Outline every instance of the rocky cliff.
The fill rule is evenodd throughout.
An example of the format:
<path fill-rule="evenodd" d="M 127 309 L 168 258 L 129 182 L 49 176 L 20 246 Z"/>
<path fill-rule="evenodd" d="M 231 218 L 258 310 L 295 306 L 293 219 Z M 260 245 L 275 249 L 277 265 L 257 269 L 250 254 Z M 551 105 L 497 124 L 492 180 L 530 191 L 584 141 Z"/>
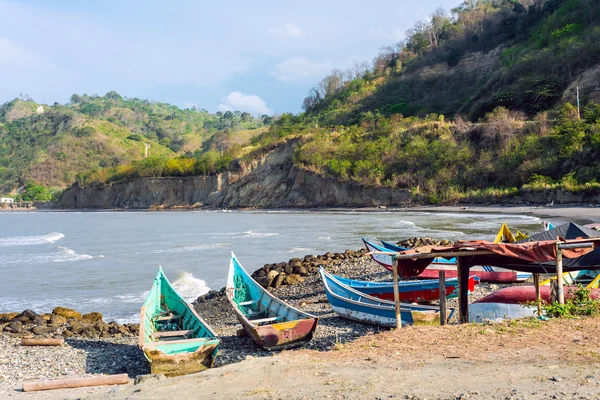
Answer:
<path fill-rule="evenodd" d="M 144 209 L 154 207 L 174 207 L 201 206 L 217 208 L 234 208 L 257 207 L 261 208 L 312 207 L 366 207 L 384 205 L 404 205 L 410 203 L 410 191 L 402 189 L 366 187 L 354 182 L 343 182 L 318 176 L 293 165 L 292 159 L 296 142 L 292 141 L 275 148 L 265 155 L 248 163 L 239 163 L 235 171 L 204 177 L 141 178 L 127 182 L 120 182 L 82 187 L 76 184 L 65 190 L 55 206 L 59 208 L 107 208 Z"/>

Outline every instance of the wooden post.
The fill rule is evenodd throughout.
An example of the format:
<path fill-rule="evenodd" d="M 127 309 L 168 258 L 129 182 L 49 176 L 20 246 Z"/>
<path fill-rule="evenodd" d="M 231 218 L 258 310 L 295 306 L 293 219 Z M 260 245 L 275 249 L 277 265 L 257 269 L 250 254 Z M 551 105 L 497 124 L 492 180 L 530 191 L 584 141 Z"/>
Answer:
<path fill-rule="evenodd" d="M 562 251 L 559 246 L 559 242 L 557 242 L 556 247 L 556 270 L 558 294 L 558 301 L 560 305 L 564 304 L 564 291 L 563 286 L 564 282 L 563 277 L 563 270 Z"/>
<path fill-rule="evenodd" d="M 468 308 L 468 296 L 469 278 L 469 274 L 470 268 L 466 261 L 464 257 L 457 257 L 457 270 L 458 274 L 459 294 L 459 323 L 469 323 Z"/>
<path fill-rule="evenodd" d="M 445 272 L 445 271 L 441 270 L 439 273 L 439 296 L 440 318 L 440 325 L 445 325 L 447 321 L 446 296 Z"/>
<path fill-rule="evenodd" d="M 392 264 L 394 288 L 394 300 L 395 304 L 396 324 L 397 329 L 402 327 L 402 324 L 400 312 L 400 305 L 398 277 L 398 261 L 395 255 L 392 255 Z"/>
<path fill-rule="evenodd" d="M 538 316 L 541 316 L 541 301 L 540 282 L 540 278 L 539 273 L 534 273 L 533 276 L 533 280 L 535 288 L 536 294 L 536 298 L 537 310 Z"/>
<path fill-rule="evenodd" d="M 60 346 L 65 343 L 63 338 L 22 338 L 21 342 L 21 346 Z"/>
<path fill-rule="evenodd" d="M 33 391 L 46 390 L 81 387 L 96 386 L 122 384 L 126 384 L 130 382 L 127 374 L 114 375 L 100 376 L 68 378 L 49 380 L 43 380 L 23 383 L 23 391 L 26 392 Z"/>

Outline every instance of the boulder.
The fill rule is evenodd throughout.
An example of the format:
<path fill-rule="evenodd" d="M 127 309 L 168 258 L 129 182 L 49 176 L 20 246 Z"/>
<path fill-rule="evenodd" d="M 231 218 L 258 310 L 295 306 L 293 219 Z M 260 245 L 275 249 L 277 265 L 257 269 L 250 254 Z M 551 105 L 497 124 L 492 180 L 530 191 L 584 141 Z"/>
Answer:
<path fill-rule="evenodd" d="M 304 277 L 303 279 L 300 275 L 294 274 L 286 276 L 286 284 L 289 285 L 293 285 L 298 284 L 304 282 Z"/>
<path fill-rule="evenodd" d="M 23 325 L 20 321 L 12 320 L 4 329 L 5 331 L 13 333 L 21 333 L 23 330 Z"/>
<path fill-rule="evenodd" d="M 47 314 L 40 314 L 40 317 L 46 321 L 49 321 L 51 319 L 52 315 L 53 314 L 49 314 L 45 313 Z"/>
<path fill-rule="evenodd" d="M 92 313 L 84 314 L 81 318 L 83 319 L 82 320 L 93 323 L 100 322 L 102 321 L 102 314 L 98 312 L 90 312 Z"/>
<path fill-rule="evenodd" d="M 93 338 L 99 336 L 94 325 L 86 321 L 80 320 L 74 320 L 70 325 L 69 330 L 71 330 L 74 334 L 89 338 Z"/>
<path fill-rule="evenodd" d="M 67 338 L 69 338 L 75 335 L 74 334 L 74 333 L 68 330 L 64 330 L 62 333 L 63 336 Z"/>
<path fill-rule="evenodd" d="M 56 327 L 50 326 L 37 326 L 32 329 L 33 334 L 44 336 L 49 335 L 55 332 L 56 331 Z"/>
<path fill-rule="evenodd" d="M 14 312 L 10 313 L 4 313 L 0 314 L 0 323 L 4 323 L 12 321 L 16 316 L 20 315 L 20 313 Z"/>
<path fill-rule="evenodd" d="M 284 268 L 284 272 L 287 276 L 288 275 L 293 273 L 293 267 L 289 264 L 287 264 Z"/>
<path fill-rule="evenodd" d="M 97 332 L 101 335 L 105 333 L 106 334 L 108 334 L 109 325 L 103 321 L 101 320 L 94 322 L 94 327 Z"/>
<path fill-rule="evenodd" d="M 271 287 L 275 288 L 279 288 L 283 283 L 287 275 L 284 273 L 279 273 L 272 282 L 271 285 Z"/>
<path fill-rule="evenodd" d="M 57 307 L 53 309 L 52 314 L 62 316 L 68 319 L 68 318 L 81 319 L 82 315 L 78 312 L 72 309 L 67 308 L 63 307 Z"/>
<path fill-rule="evenodd" d="M 236 331 L 236 336 L 239 337 L 243 337 L 247 336 L 247 331 L 246 333 L 245 329 L 241 328 Z"/>
<path fill-rule="evenodd" d="M 24 310 L 24 311 L 13 318 L 13 320 L 18 321 L 22 323 L 27 324 L 34 321 L 36 318 L 40 318 L 38 314 L 30 310 Z"/>
<path fill-rule="evenodd" d="M 51 325 L 59 326 L 65 324 L 66 324 L 67 320 L 64 316 L 59 315 L 55 315 L 53 314 L 50 319 L 48 323 Z"/>
<path fill-rule="evenodd" d="M 267 276 L 271 279 L 275 279 L 275 278 L 279 273 L 279 271 L 271 270 L 270 270 Z"/>
<path fill-rule="evenodd" d="M 46 321 L 47 322 L 45 319 L 38 315 L 31 321 L 30 322 L 35 325 L 46 325 Z"/>
<path fill-rule="evenodd" d="M 279 265 L 274 265 L 270 267 L 269 275 L 270 274 L 273 272 L 281 273 L 284 270 L 283 267 L 278 264 Z"/>
<path fill-rule="evenodd" d="M 268 288 L 271 282 L 272 282 L 272 278 L 270 278 L 267 276 L 263 276 L 255 279 L 263 288 Z"/>
<path fill-rule="evenodd" d="M 254 278 L 262 277 L 267 275 L 267 271 L 263 268 L 261 268 L 257 270 L 252 274 L 253 279 Z"/>
<path fill-rule="evenodd" d="M 133 323 L 129 323 L 131 324 L 125 324 L 130 333 L 137 335 L 139 332 L 139 323 L 135 324 Z"/>

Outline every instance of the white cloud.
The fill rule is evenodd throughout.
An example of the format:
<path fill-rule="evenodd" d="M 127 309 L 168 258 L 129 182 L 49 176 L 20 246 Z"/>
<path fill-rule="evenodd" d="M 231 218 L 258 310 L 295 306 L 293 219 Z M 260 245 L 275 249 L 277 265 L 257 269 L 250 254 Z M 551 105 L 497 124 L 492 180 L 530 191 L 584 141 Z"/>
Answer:
<path fill-rule="evenodd" d="M 229 95 L 223 98 L 221 103 L 218 108 L 221 111 L 233 111 L 237 110 L 241 111 L 245 111 L 255 115 L 264 115 L 262 114 L 272 115 L 273 111 L 269 108 L 268 108 L 266 103 L 263 99 L 256 95 L 246 95 L 238 91 L 229 93 Z"/>
<path fill-rule="evenodd" d="M 324 76 L 332 69 L 333 65 L 330 61 L 324 61 L 322 62 L 310 60 L 305 57 L 296 57 L 284 61 L 276 65 L 275 70 L 275 76 L 278 80 L 290 82 L 300 82 L 312 80 Z"/>
<path fill-rule="evenodd" d="M 299 28 L 295 25 L 291 23 L 288 23 L 282 27 L 274 27 L 269 30 L 269 33 L 276 36 L 280 38 L 289 37 L 300 37 L 305 36 L 305 33 Z"/>

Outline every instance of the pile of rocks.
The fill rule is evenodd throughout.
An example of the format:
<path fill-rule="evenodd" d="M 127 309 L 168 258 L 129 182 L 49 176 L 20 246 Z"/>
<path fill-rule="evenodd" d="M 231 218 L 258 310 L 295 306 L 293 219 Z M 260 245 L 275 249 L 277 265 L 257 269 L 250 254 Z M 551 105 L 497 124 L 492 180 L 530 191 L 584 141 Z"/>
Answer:
<path fill-rule="evenodd" d="M 425 246 L 433 246 L 431 245 L 440 246 L 450 246 L 454 243 L 448 240 L 433 239 L 429 237 L 422 238 L 418 237 L 414 237 L 416 238 L 411 238 L 403 240 L 397 243 L 398 246 L 411 248 L 415 248 Z"/>
<path fill-rule="evenodd" d="M 83 314 L 71 309 L 63 307 L 56 307 L 50 314 L 38 314 L 30 310 L 19 312 L 0 314 L 0 330 L 16 337 L 36 336 L 53 337 L 71 337 L 78 336 L 88 338 L 118 338 L 137 335 L 139 330 L 139 324 L 120 324 L 114 321 L 107 323 L 103 321 L 102 314 L 95 312 Z"/>
<path fill-rule="evenodd" d="M 288 261 L 274 264 L 266 264 L 261 268 L 253 272 L 252 276 L 259 284 L 265 288 L 277 288 L 283 285 L 294 285 L 304 282 L 304 278 L 318 273 L 319 265 L 328 265 L 340 262 L 346 260 L 351 260 L 364 257 L 368 251 L 365 248 L 357 251 L 353 250 L 347 250 L 343 253 L 334 253 L 328 252 L 325 254 L 316 256 L 312 255 L 308 255 L 303 258 L 293 258 Z"/>

